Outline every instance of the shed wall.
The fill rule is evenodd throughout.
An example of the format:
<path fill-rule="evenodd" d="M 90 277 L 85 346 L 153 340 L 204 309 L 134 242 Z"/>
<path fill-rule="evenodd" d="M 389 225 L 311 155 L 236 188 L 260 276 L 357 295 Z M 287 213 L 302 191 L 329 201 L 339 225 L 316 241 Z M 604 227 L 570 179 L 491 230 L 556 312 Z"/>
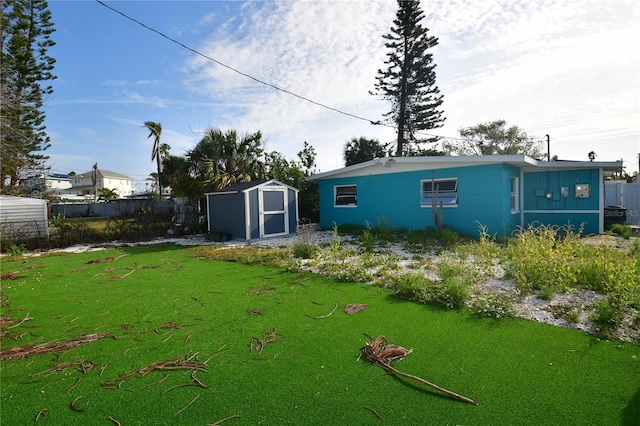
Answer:
<path fill-rule="evenodd" d="M 228 194 L 208 195 L 209 221 L 209 231 L 212 232 L 219 230 L 228 234 L 234 239 L 246 239 L 245 220 L 245 208 L 244 195 L 241 193 Z"/>
<path fill-rule="evenodd" d="M 7 196 L 0 196 L 0 238 L 4 241 L 19 240 L 33 238 L 49 238 L 48 226 L 47 203 L 45 200 L 32 199 L 28 198 Z"/>

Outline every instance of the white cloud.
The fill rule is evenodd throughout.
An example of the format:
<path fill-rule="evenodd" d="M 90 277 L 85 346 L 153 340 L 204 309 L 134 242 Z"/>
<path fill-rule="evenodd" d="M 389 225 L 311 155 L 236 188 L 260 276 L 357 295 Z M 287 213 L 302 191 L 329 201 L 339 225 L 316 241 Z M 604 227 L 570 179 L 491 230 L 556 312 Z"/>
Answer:
<path fill-rule="evenodd" d="M 547 134 L 557 141 L 560 157 L 581 157 L 584 145 L 605 146 L 610 138 L 618 139 L 627 161 L 633 161 L 639 134 L 639 52 L 628 44 L 640 35 L 639 5 L 634 1 L 498 0 L 488 1 L 441 0 L 421 2 L 426 17 L 423 23 L 441 43 L 434 51 L 438 86 L 444 96 L 445 127 L 431 132 L 457 138 L 458 129 L 502 118 L 541 139 Z M 217 30 L 198 46 L 198 50 L 249 75 L 323 104 L 372 120 L 378 120 L 390 106 L 370 95 L 378 68 L 384 68 L 385 53 L 382 35 L 388 32 L 396 13 L 396 3 L 388 1 L 314 2 L 249 2 L 241 8 L 242 14 L 224 22 L 215 21 Z M 261 130 L 267 139 L 268 147 L 293 158 L 306 139 L 317 149 L 320 168 L 326 170 L 341 166 L 341 150 L 347 139 L 360 136 L 377 137 L 384 142 L 395 140 L 393 131 L 333 112 L 261 84 L 201 57 L 195 56 L 184 65 L 185 83 L 194 94 L 205 95 L 215 104 L 209 108 L 213 126 L 237 128 L 240 132 Z"/>

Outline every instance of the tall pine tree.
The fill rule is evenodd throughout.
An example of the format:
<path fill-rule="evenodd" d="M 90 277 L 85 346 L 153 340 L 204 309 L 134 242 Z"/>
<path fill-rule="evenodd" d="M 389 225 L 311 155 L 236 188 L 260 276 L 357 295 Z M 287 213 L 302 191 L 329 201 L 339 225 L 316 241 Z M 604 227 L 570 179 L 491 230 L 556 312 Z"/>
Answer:
<path fill-rule="evenodd" d="M 3 0 L 1 22 L 2 28 L 0 42 L 2 46 L 0 81 L 1 98 L 0 107 L 1 130 L 0 135 L 0 189 L 3 193 L 12 192 L 25 174 L 36 170 L 44 171 L 46 157 L 42 152 L 50 146 L 50 140 L 45 131 L 45 115 L 42 109 L 45 97 L 53 93 L 52 86 L 42 84 L 54 79 L 53 71 L 55 60 L 47 55 L 47 49 L 55 44 L 49 36 L 55 31 L 51 18 L 51 13 L 46 0 Z"/>
<path fill-rule="evenodd" d="M 439 137 L 435 136 L 419 139 L 417 132 L 441 127 L 445 119 L 441 110 L 443 99 L 436 84 L 435 66 L 433 56 L 428 50 L 438 45 L 438 38 L 428 35 L 428 30 L 419 23 L 425 17 L 418 0 L 397 0 L 399 8 L 389 34 L 383 36 L 387 41 L 384 46 L 389 49 L 385 63 L 389 67 L 385 70 L 379 69 L 375 84 L 376 94 L 391 102 L 392 109 L 384 116 L 397 127 L 397 139 L 396 156 L 409 155 L 422 155 L 433 151 L 421 149 L 418 144 L 438 142 Z"/>

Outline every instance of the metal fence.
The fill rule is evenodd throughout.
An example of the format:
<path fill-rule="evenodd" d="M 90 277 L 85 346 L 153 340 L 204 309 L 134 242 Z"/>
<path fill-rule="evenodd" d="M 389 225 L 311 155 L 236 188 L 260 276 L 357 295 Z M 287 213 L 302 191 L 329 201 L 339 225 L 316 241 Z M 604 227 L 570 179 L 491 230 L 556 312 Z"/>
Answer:
<path fill-rule="evenodd" d="M 605 206 L 620 206 L 626 209 L 626 223 L 630 225 L 640 225 L 640 182 L 628 183 L 624 181 L 611 181 L 609 182 L 605 182 Z"/>
<path fill-rule="evenodd" d="M 114 200 L 114 201 L 95 203 L 79 203 L 57 204 L 52 205 L 52 214 L 54 218 L 60 214 L 67 218 L 95 216 L 98 217 L 110 217 L 133 216 L 143 209 L 153 209 L 158 215 L 174 215 L 174 204 L 173 200 L 162 201 L 146 200 Z"/>

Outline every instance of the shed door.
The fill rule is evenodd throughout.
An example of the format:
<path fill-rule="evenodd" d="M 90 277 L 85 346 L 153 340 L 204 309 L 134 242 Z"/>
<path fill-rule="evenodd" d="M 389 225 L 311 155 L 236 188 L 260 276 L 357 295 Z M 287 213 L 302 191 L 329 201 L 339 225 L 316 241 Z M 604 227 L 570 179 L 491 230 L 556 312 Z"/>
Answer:
<path fill-rule="evenodd" d="M 260 237 L 287 235 L 289 231 L 287 189 L 279 187 L 267 187 L 259 189 Z"/>

